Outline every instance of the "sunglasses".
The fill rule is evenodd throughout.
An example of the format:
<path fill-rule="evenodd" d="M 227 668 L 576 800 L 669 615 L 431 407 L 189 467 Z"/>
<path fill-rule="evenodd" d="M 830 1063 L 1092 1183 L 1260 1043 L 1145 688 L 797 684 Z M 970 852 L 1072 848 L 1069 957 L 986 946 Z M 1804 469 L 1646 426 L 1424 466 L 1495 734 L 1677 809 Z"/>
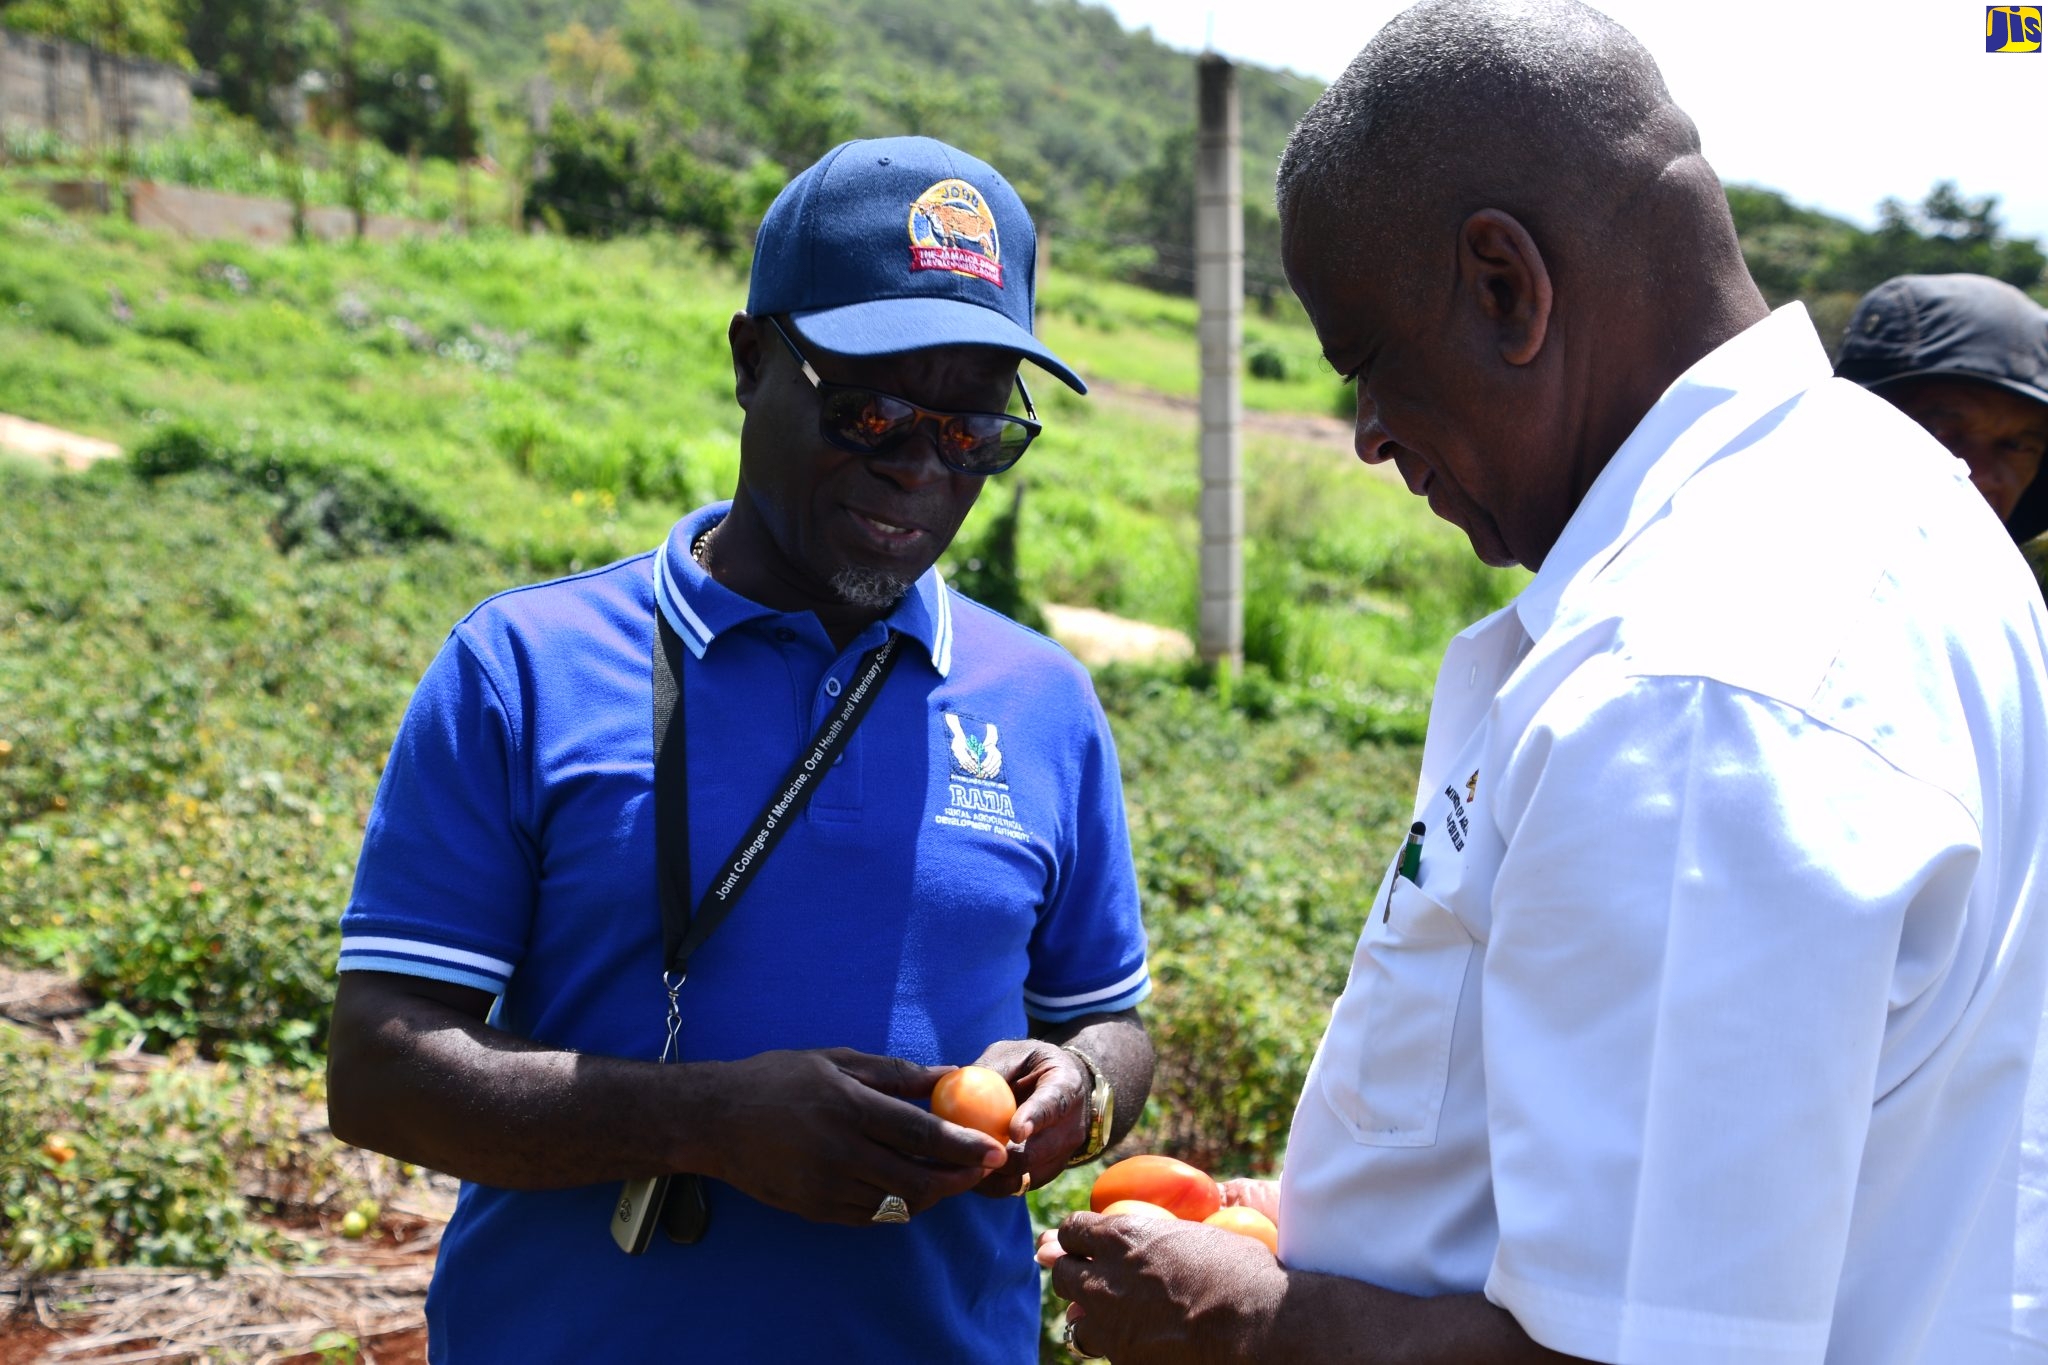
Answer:
<path fill-rule="evenodd" d="M 819 397 L 819 428 L 822 438 L 837 448 L 863 455 L 882 455 L 902 445 L 919 426 L 929 423 L 936 452 L 942 464 L 955 472 L 981 476 L 997 474 L 1013 466 L 1042 429 L 1021 374 L 1014 378 L 1027 416 L 1023 418 L 998 413 L 937 411 L 879 391 L 823 381 L 781 324 L 771 314 L 767 319 L 781 337 Z"/>

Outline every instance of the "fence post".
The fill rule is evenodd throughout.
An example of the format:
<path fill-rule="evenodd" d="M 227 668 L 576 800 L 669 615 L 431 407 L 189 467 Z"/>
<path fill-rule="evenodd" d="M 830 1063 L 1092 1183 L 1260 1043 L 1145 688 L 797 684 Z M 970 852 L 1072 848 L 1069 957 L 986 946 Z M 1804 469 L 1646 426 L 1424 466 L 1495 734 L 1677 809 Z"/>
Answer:
<path fill-rule="evenodd" d="M 1199 56 L 1199 128 L 1196 175 L 1196 263 L 1201 365 L 1201 520 L 1199 651 L 1204 662 L 1242 664 L 1244 579 L 1240 369 L 1243 289 L 1243 229 L 1238 91 L 1234 66 L 1219 54 L 1207 52 Z"/>

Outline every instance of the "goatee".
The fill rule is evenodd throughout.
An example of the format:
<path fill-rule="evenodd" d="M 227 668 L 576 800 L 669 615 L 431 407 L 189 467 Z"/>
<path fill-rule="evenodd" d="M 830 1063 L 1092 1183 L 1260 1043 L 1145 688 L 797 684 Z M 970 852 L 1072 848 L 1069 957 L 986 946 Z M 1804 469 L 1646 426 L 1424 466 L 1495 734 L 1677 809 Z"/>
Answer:
<path fill-rule="evenodd" d="M 883 570 L 864 566 L 849 565 L 835 571 L 829 581 L 829 585 L 842 601 L 854 607 L 880 611 L 893 607 L 910 586 L 908 582 Z"/>

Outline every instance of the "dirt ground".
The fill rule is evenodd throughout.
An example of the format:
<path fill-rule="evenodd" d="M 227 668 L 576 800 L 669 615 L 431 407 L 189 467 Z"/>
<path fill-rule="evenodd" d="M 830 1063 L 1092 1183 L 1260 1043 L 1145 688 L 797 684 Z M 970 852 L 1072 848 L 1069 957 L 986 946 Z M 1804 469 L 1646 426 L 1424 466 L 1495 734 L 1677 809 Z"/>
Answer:
<path fill-rule="evenodd" d="M 121 455 L 120 447 L 110 442 L 80 435 L 0 412 L 0 451 L 74 471 L 81 470 L 97 461 Z M 0 1365 L 6 1365 L 5 1358 L 0 1356 Z"/>
<path fill-rule="evenodd" d="M 1327 454 L 1355 460 L 1352 424 L 1331 416 L 1308 413 L 1279 413 L 1247 410 L 1243 414 L 1243 435 L 1277 439 L 1304 453 Z M 1107 404 L 1186 423 L 1192 436 L 1199 424 L 1199 403 L 1195 399 L 1166 395 L 1146 389 L 1098 381 L 1090 385 L 1091 399 Z M 1401 476 L 1391 463 L 1366 467 L 1373 476 L 1401 484 Z"/>
<path fill-rule="evenodd" d="M 443 1224 L 417 1215 L 386 1213 L 374 1235 L 357 1244 L 335 1239 L 318 1261 L 305 1266 L 239 1265 L 219 1277 L 172 1268 L 119 1267 L 65 1272 L 31 1281 L 18 1274 L 0 1274 L 0 1365 L 67 1365 L 74 1360 L 123 1365 L 163 1362 L 246 1362 L 250 1365 L 423 1365 L 427 1357 L 423 1306 Z M 323 1338 L 353 1340 L 356 1349 L 315 1350 Z"/>

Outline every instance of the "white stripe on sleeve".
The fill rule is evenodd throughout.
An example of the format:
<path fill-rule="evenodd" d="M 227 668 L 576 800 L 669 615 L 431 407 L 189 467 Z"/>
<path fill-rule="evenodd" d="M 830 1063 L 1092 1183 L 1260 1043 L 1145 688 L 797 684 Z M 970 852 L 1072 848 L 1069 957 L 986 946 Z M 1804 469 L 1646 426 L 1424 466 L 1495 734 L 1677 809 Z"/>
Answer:
<path fill-rule="evenodd" d="M 1096 990 L 1068 996 L 1047 996 L 1024 990 L 1024 999 L 1034 1012 L 1088 1006 L 1123 995 L 1141 986 L 1148 980 L 1148 963 L 1141 962 L 1138 967 L 1124 978 L 1108 986 Z"/>

